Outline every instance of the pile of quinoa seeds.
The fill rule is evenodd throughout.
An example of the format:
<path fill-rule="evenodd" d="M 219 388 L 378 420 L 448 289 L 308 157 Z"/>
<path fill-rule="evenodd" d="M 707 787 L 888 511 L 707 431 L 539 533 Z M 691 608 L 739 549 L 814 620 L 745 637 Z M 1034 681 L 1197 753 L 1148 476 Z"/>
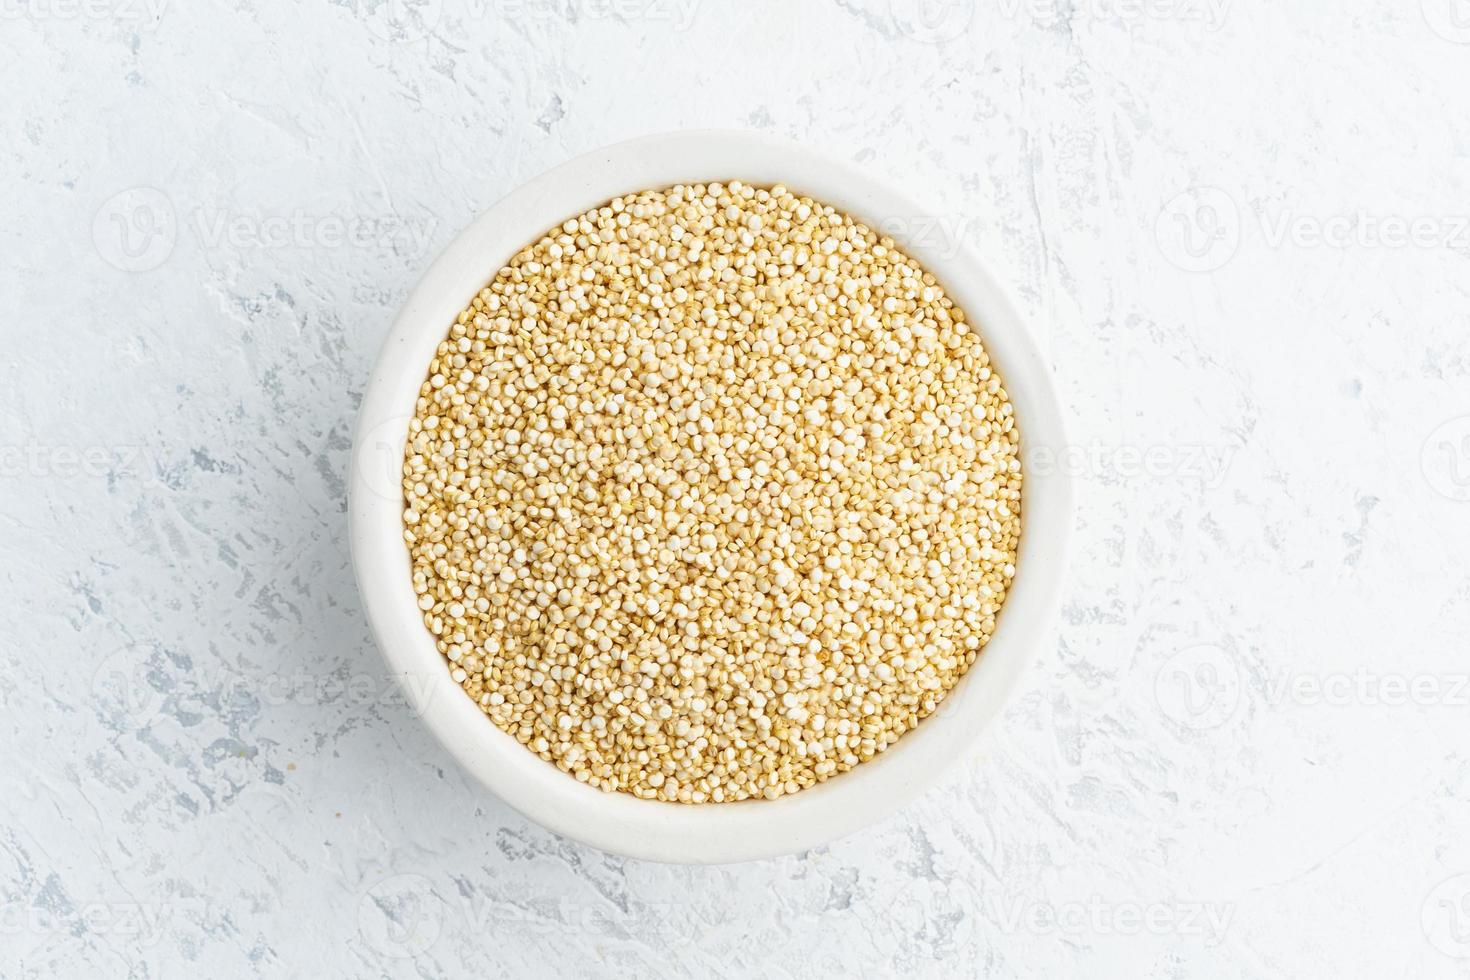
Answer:
<path fill-rule="evenodd" d="M 404 463 L 405 532 L 420 609 L 455 679 L 498 727 L 581 782 L 651 800 L 713 803 L 789 795 L 874 758 L 935 710 L 989 641 L 1016 568 L 1022 480 L 1013 408 L 976 331 L 928 272 L 860 222 L 780 186 L 760 189 L 734 180 L 634 193 L 570 219 L 515 255 L 459 316 L 433 358 L 417 401 Z"/>

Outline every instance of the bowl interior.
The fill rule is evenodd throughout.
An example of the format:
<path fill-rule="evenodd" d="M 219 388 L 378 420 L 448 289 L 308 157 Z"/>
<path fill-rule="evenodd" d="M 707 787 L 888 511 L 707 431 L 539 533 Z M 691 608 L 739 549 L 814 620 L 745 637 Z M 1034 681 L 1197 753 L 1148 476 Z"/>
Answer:
<path fill-rule="evenodd" d="M 1065 449 L 1062 419 L 1049 371 L 1033 338 L 981 261 L 965 246 L 932 231 L 953 226 L 845 163 L 831 160 L 799 146 L 742 132 L 686 132 L 638 139 L 581 156 L 518 188 L 475 221 L 446 248 L 411 294 L 384 344 L 363 401 L 354 452 L 350 507 L 353 556 L 364 604 L 384 658 L 432 732 L 467 769 L 518 811 L 558 832 L 616 853 L 655 860 L 707 863 L 752 859 L 799 851 L 836 839 L 895 811 L 937 780 L 947 766 L 967 755 L 1052 630 L 1073 516 L 1069 479 L 1055 468 L 1024 474 L 1022 535 L 1016 575 L 992 639 L 936 712 L 879 756 L 823 783 L 781 799 L 693 806 L 646 800 L 587 787 L 532 754 L 493 724 L 448 676 L 448 668 L 419 616 L 403 534 L 399 471 L 413 406 L 429 360 L 456 316 L 514 253 L 557 223 L 625 193 L 680 183 L 736 180 L 767 185 L 778 183 L 839 209 L 890 236 L 935 276 L 975 324 L 1007 387 L 1022 434 L 1023 460 Z"/>

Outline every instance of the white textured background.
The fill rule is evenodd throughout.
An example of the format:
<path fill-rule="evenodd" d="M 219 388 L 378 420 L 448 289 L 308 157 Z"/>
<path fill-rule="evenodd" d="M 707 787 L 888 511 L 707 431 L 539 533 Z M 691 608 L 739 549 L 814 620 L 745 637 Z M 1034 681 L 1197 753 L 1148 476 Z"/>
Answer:
<path fill-rule="evenodd" d="M 424 0 L 0 0 L 0 956 L 0 977 L 584 976 L 1470 977 L 1470 63 L 1470 6 L 1460 0 L 927 0 Z M 986 744 L 931 795 L 884 825 L 813 853 L 723 869 L 667 867 L 614 858 L 539 830 L 470 782 L 429 738 L 383 673 L 354 592 L 345 539 L 344 485 L 355 406 L 390 316 L 438 247 L 511 187 L 574 154 L 634 135 L 693 126 L 741 127 L 803 139 L 912 186 L 934 209 L 906 232 L 969 240 L 993 261 L 1049 344 L 1078 447 L 1079 535 L 1059 634 Z"/>

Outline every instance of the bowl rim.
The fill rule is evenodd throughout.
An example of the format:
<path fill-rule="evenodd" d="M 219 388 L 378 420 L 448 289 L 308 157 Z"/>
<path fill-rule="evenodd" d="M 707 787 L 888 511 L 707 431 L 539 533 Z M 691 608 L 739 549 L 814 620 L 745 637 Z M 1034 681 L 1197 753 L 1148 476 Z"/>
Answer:
<path fill-rule="evenodd" d="M 427 364 L 457 315 L 510 257 L 559 223 L 622 194 L 683 183 L 737 180 L 766 187 L 777 183 L 832 206 L 884 233 L 935 276 L 974 324 L 1007 386 L 1022 433 L 1022 459 L 1061 458 L 1066 445 L 1062 410 L 1040 346 L 987 266 L 967 243 L 917 231 L 935 215 L 883 180 L 796 143 L 743 131 L 687 130 L 635 138 L 575 157 L 516 188 L 475 219 L 444 248 L 414 288 L 390 327 L 364 393 L 354 440 L 349 495 L 351 553 L 364 609 L 386 665 L 430 732 L 463 767 L 516 811 L 558 833 L 624 856 L 673 863 L 723 863 L 780 856 L 829 843 L 889 816 L 935 784 L 951 764 L 973 752 L 983 732 L 1002 709 L 1056 623 L 1072 530 L 1073 487 L 1063 467 L 1027 465 L 1023 490 L 1023 528 L 1015 578 L 991 640 L 938 710 L 875 758 L 804 791 L 778 800 L 696 805 L 650 801 L 591 788 L 539 758 L 492 723 L 453 680 L 418 612 L 403 536 L 401 491 L 397 484 L 409 421 Z"/>

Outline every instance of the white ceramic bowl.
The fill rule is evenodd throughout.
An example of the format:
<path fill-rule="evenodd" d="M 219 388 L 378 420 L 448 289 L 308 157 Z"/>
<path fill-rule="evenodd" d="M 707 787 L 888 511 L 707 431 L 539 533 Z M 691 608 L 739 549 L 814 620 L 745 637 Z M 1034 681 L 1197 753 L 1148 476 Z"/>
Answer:
<path fill-rule="evenodd" d="M 641 138 L 577 157 L 513 191 L 463 231 L 431 266 L 396 319 L 367 386 L 356 439 L 350 501 L 352 554 L 367 615 L 386 661 L 434 735 L 474 776 L 521 813 L 555 831 L 623 855 L 668 862 L 715 863 L 755 859 L 803 850 L 837 839 L 892 813 L 933 785 L 947 767 L 969 755 L 1054 626 L 1072 521 L 1071 485 L 1057 467 L 1031 467 L 1025 472 L 1021 550 L 1016 578 L 991 642 L 937 712 L 879 756 L 818 786 L 775 800 L 687 806 L 593 790 L 538 758 L 494 725 L 451 679 L 417 608 L 402 531 L 399 475 L 409 418 L 428 363 L 458 313 L 514 253 L 555 225 L 621 194 L 679 183 L 737 179 L 756 184 L 780 184 L 834 206 L 888 234 L 935 275 L 974 323 L 1007 385 L 1022 435 L 1024 461 L 1064 449 L 1063 423 L 1049 370 L 1033 337 L 981 260 L 968 249 L 936 232 L 946 226 L 901 193 L 855 168 L 797 145 L 739 132 L 693 131 Z"/>

